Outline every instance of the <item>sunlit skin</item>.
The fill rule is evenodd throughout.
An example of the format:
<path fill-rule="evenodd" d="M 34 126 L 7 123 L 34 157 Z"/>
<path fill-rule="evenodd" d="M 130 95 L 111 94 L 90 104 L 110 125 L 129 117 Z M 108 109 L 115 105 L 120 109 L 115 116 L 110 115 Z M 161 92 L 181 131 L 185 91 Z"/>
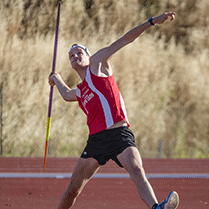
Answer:
<path fill-rule="evenodd" d="M 73 69 L 78 70 L 84 68 L 82 69 L 86 69 L 90 63 L 89 57 L 90 59 L 90 57 L 82 48 L 78 47 L 76 48 L 75 48 L 71 50 L 70 50 L 69 54 L 69 58 L 71 65 Z"/>

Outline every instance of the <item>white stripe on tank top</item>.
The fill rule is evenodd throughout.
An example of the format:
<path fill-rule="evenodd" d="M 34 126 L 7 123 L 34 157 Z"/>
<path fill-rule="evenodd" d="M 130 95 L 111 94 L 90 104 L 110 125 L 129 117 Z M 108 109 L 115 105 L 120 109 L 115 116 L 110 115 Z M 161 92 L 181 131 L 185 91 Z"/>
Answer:
<path fill-rule="evenodd" d="M 112 127 L 110 126 L 114 125 L 114 123 L 110 107 L 108 102 L 104 95 L 95 87 L 92 81 L 89 68 L 88 66 L 86 73 L 86 80 L 88 84 L 92 91 L 93 91 L 98 95 L 104 112 L 107 128 Z"/>

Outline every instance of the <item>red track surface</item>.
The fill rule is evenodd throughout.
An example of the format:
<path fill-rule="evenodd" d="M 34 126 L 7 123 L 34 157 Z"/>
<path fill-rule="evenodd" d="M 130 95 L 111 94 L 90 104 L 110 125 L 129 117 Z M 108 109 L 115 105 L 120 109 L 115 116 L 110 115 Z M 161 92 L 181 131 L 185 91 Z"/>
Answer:
<path fill-rule="evenodd" d="M 24 208 L 31 209 L 49 209 L 56 208 L 63 192 L 69 183 L 69 179 L 60 179 L 46 178 L 42 179 L 38 178 L 0 178 L 0 209 L 6 209 L 10 208 L 15 209 L 20 209 Z M 78 209 L 132 209 L 146 209 L 146 206 L 139 197 L 138 193 L 134 184 L 130 179 L 92 179 L 86 186 L 81 194 L 78 198 L 76 203 L 73 208 Z M 176 190 L 180 196 L 180 202 L 179 209 L 209 209 L 209 179 L 149 179 L 150 182 L 159 200 L 162 201 L 168 194 L 172 190 Z M 156 159 L 144 159 L 144 167 L 147 174 L 156 173 L 209 173 L 209 160 L 188 160 Z M 43 172 L 43 158 L 0 158 L 0 173 L 12 173 L 16 172 L 21 173 L 29 172 L 34 173 L 38 173 Z M 78 158 L 48 158 L 46 173 L 71 173 Z M 122 169 L 120 168 L 112 162 L 110 162 L 99 170 L 99 173 L 127 173 Z"/>

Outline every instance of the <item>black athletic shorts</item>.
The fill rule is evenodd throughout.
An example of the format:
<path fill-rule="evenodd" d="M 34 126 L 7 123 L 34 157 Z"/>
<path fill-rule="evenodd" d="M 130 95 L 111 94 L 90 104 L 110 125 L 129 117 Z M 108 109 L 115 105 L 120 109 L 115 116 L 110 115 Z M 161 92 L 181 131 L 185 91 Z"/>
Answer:
<path fill-rule="evenodd" d="M 117 163 L 120 167 L 123 167 L 117 158 L 117 156 L 123 152 L 126 148 L 132 146 L 136 147 L 135 142 L 134 135 L 133 133 L 128 127 L 124 126 L 125 127 L 121 127 L 110 129 L 105 130 L 89 136 L 86 147 L 81 155 L 81 158 L 91 158 L 91 157 L 97 160 L 100 165 L 104 165 L 111 159 Z"/>

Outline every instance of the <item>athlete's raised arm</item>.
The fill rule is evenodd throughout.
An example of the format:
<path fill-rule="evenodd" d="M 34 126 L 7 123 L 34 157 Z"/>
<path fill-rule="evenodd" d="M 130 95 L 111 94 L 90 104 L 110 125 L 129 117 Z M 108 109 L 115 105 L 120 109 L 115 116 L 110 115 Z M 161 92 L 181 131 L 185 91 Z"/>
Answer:
<path fill-rule="evenodd" d="M 147 21 L 140 25 L 134 28 L 129 31 L 123 36 L 111 44 L 111 45 L 100 50 L 98 52 L 91 56 L 90 61 L 93 65 L 96 64 L 101 63 L 105 65 L 107 65 L 107 61 L 111 58 L 112 55 L 122 48 L 128 44 L 132 42 L 138 37 L 147 29 L 151 27 L 153 25 L 160 24 L 164 23 L 170 16 L 170 20 L 176 19 L 175 18 L 176 13 L 172 12 L 167 12 L 155 17 L 151 18 Z"/>

